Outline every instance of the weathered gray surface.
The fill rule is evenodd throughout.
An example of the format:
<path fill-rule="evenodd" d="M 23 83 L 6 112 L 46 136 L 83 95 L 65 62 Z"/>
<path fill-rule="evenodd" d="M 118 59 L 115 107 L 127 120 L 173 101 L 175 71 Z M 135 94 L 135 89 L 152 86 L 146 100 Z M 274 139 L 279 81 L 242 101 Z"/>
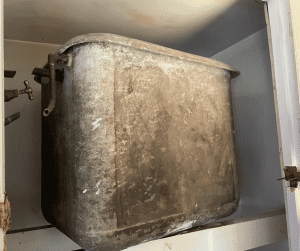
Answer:
<path fill-rule="evenodd" d="M 65 82 L 57 85 L 58 101 L 53 113 L 47 118 L 43 118 L 43 211 L 47 220 L 56 226 L 86 250 L 119 250 L 129 246 L 160 237 L 227 216 L 234 212 L 238 205 L 239 199 L 235 161 L 230 92 L 230 74 L 227 70 L 208 65 L 210 59 L 204 64 L 196 61 L 203 59 L 195 56 L 194 60 L 184 60 L 185 54 L 171 50 L 172 56 L 160 53 L 161 46 L 154 54 L 155 45 L 147 44 L 141 49 L 122 44 L 117 38 L 115 42 L 100 42 L 77 44 L 72 43 L 67 52 L 73 55 L 72 66 L 65 68 Z M 49 90 L 43 86 L 43 109 L 48 104 Z M 151 51 L 147 51 L 146 45 L 152 47 Z"/>
<path fill-rule="evenodd" d="M 64 53 L 66 50 L 74 45 L 77 45 L 87 43 L 101 43 L 110 44 L 121 45 L 132 48 L 157 54 L 180 58 L 186 61 L 197 62 L 203 64 L 220 68 L 230 71 L 232 78 L 233 78 L 239 75 L 239 72 L 235 68 L 228 65 L 219 61 L 187 53 L 165 47 L 142 41 L 117 35 L 106 33 L 90 33 L 82 36 L 78 36 L 70 40 L 59 48 L 59 53 Z"/>

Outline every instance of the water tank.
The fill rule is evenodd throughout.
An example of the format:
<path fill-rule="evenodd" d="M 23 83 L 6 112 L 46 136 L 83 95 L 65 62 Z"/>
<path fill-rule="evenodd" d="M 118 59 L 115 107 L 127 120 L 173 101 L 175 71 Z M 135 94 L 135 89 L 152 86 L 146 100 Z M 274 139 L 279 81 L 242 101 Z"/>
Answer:
<path fill-rule="evenodd" d="M 145 42 L 110 34 L 89 34 L 74 38 L 61 47 L 58 53 L 68 55 L 68 63 L 63 64 L 63 82 L 56 82 L 56 104 L 53 112 L 42 120 L 42 209 L 46 219 L 86 250 L 121 250 L 127 247 L 166 236 L 228 216 L 237 209 L 239 202 L 239 191 L 235 160 L 234 139 L 230 89 L 231 79 L 239 74 L 237 70 L 223 63 Z M 42 111 L 47 107 L 51 93 L 51 86 L 45 83 L 42 87 Z"/>

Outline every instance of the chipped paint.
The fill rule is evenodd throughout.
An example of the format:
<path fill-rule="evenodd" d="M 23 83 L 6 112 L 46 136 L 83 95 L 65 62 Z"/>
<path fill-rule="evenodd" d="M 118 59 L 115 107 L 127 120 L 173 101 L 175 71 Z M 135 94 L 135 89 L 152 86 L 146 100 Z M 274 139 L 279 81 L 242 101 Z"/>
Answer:
<path fill-rule="evenodd" d="M 4 234 L 5 233 L 11 228 L 11 210 L 10 203 L 8 199 L 7 193 L 5 191 L 4 193 L 4 202 L 2 203 L 0 203 L 0 226 L 3 230 Z"/>

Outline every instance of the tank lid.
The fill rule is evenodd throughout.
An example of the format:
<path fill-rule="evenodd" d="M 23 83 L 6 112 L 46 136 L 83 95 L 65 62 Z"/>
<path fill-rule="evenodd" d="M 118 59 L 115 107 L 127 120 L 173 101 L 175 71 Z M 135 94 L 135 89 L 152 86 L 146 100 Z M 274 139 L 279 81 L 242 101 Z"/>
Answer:
<path fill-rule="evenodd" d="M 235 68 L 228 65 L 222 62 L 208 58 L 203 57 L 183 52 L 147 42 L 121 36 L 107 33 L 92 33 L 84 35 L 78 36 L 70 40 L 66 43 L 59 49 L 58 53 L 63 53 L 69 48 L 75 45 L 86 43 L 108 43 L 117 44 L 130 47 L 141 50 L 176 57 L 184 60 L 196 62 L 211 66 L 221 68 L 230 71 L 231 77 L 232 79 L 240 75 L 240 72 L 235 69 Z"/>

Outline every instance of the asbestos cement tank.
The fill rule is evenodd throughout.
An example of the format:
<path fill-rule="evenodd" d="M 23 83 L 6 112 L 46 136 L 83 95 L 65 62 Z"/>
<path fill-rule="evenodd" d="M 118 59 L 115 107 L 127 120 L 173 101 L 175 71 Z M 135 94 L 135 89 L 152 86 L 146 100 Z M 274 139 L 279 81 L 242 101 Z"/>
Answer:
<path fill-rule="evenodd" d="M 52 224 L 86 250 L 121 250 L 127 247 L 166 236 L 231 215 L 237 209 L 239 202 L 239 192 L 235 160 L 234 141 L 230 85 L 231 79 L 239 75 L 237 70 L 223 63 L 210 59 L 185 53 L 149 43 L 110 34 L 89 34 L 74 38 L 62 46 L 58 54 L 66 59 L 63 63 L 57 64 L 63 71 L 63 81 L 54 83 L 56 90 L 47 84 L 42 86 L 42 110 L 48 106 L 51 95 L 56 97 L 55 108 L 47 113 L 42 122 L 42 208 L 45 218 Z"/>

